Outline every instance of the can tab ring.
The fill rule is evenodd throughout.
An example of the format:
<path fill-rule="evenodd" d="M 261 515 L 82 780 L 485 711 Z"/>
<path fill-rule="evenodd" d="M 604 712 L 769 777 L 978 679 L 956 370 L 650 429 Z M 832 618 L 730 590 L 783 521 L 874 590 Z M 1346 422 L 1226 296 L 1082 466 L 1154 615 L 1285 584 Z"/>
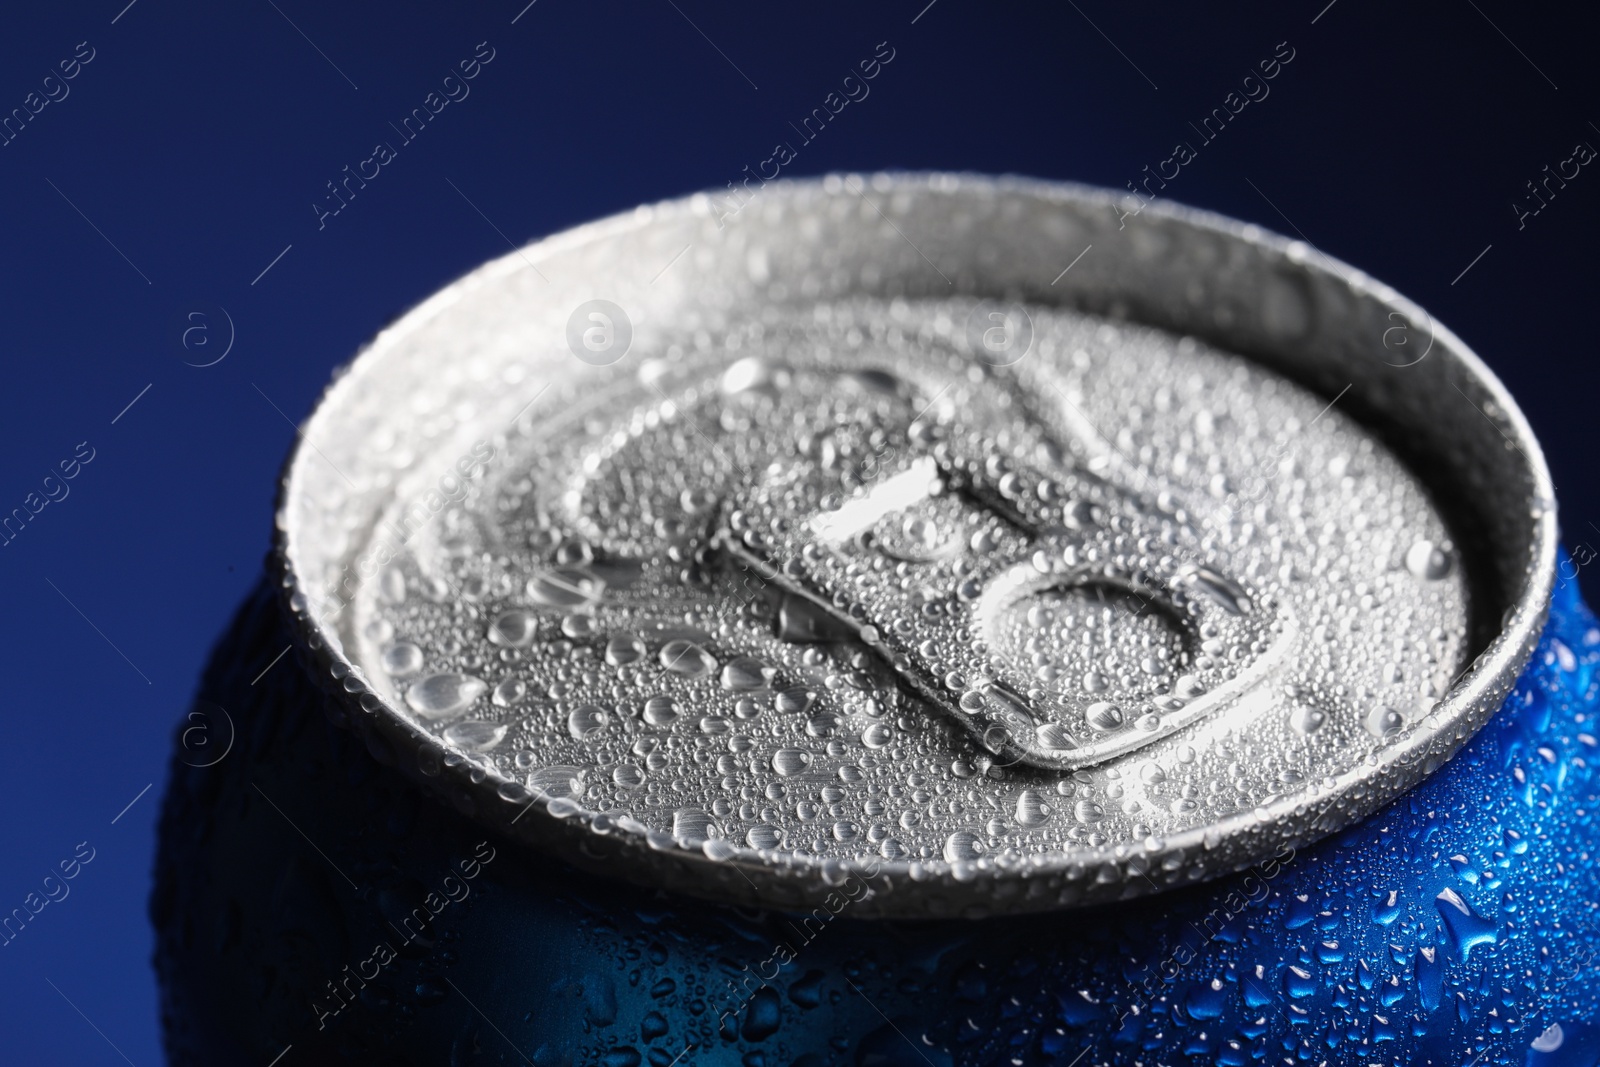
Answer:
<path fill-rule="evenodd" d="M 1060 772 L 1090 767 L 1139 748 L 1230 707 L 1250 716 L 1292 644 L 1296 629 L 1282 608 L 1205 558 L 1183 514 L 1083 469 L 1008 463 L 977 437 L 952 435 L 940 440 L 910 425 L 892 456 L 846 500 L 816 491 L 833 480 L 802 456 L 741 496 L 717 540 L 728 552 L 878 652 L 905 681 L 1000 761 Z M 1082 672 L 1076 692 L 1041 682 L 1061 675 L 1048 650 L 1025 660 L 1015 652 L 1036 617 L 1027 608 L 1053 596 L 1073 596 L 1103 605 L 1096 618 L 1101 627 L 1155 627 L 1171 637 L 1169 663 L 1145 663 L 1162 681 L 1129 699 L 1102 691 Z M 1071 660 L 1074 650 L 1059 643 L 1055 651 Z"/>

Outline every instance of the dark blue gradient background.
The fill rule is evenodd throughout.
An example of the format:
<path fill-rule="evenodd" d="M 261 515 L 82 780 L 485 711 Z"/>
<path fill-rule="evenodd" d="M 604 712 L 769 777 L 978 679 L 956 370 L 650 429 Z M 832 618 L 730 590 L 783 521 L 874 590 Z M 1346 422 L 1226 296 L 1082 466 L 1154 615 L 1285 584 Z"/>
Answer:
<path fill-rule="evenodd" d="M 896 59 L 798 158 L 789 174 L 893 168 L 1010 172 L 1120 187 L 1156 162 L 1283 40 L 1296 59 L 1167 189 L 1165 195 L 1300 236 L 1410 295 L 1474 346 L 1516 394 L 1551 456 L 1569 545 L 1600 544 L 1600 494 L 1588 413 L 1600 405 L 1593 351 L 1593 250 L 1600 213 L 1600 174 L 1588 167 L 1519 232 L 1511 202 L 1582 139 L 1600 147 L 1593 48 L 1600 16 L 1563 5 L 1482 0 L 1393 5 L 1347 0 L 1229 5 L 1018 4 L 956 0 L 760 5 L 691 0 L 539 0 L 511 24 L 526 0 L 420 5 L 142 0 L 98 0 L 9 11 L 0 25 L 0 114 L 8 113 L 84 40 L 96 57 L 0 154 L 0 514 L 9 513 L 85 440 L 96 458 L 1 551 L 4 746 L 0 748 L 0 915 L 18 906 L 84 840 L 96 857 L 0 954 L 0 1058 L 8 1063 L 155 1064 L 162 1061 L 146 908 L 157 806 L 174 735 L 205 654 L 261 568 L 279 465 L 330 373 L 383 324 L 462 272 L 522 241 L 645 202 L 723 185 L 756 164 L 882 40 Z M 495 49 L 494 62 L 324 230 L 311 207 L 345 165 L 355 165 L 482 40 Z M 184 327 L 208 325 L 212 347 L 184 349 Z M 237 341 L 215 367 L 227 330 L 218 307 L 233 317 Z M 1600 559 L 1579 577 L 1594 594 Z"/>

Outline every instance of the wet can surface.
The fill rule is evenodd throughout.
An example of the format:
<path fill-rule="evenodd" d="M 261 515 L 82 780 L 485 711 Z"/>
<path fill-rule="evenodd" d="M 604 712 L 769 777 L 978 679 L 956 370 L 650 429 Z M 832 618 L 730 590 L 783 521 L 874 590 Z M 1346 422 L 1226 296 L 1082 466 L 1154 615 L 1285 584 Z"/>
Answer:
<path fill-rule="evenodd" d="M 256 1061 L 535 1064 L 1128 1062 L 1592 1063 L 1593 843 L 1593 673 L 1600 633 L 1571 590 L 1556 598 L 1555 509 L 1539 449 L 1508 396 L 1460 341 L 1390 290 L 1303 247 L 1215 217 L 1124 203 L 1093 190 L 976 177 L 852 177 L 773 188 L 731 225 L 697 197 L 561 234 L 469 274 L 384 332 L 324 397 L 284 478 L 272 586 L 244 608 L 199 693 L 238 724 L 238 752 L 206 768 L 179 763 L 166 808 L 155 914 L 170 1045 L 178 1062 Z"/>

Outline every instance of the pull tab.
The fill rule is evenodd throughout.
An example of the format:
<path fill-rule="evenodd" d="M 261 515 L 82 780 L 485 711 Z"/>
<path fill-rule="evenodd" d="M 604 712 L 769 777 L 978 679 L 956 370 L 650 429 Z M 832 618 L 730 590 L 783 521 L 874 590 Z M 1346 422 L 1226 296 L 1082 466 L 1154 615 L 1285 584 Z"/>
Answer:
<path fill-rule="evenodd" d="M 1009 467 L 971 437 L 955 441 L 914 440 L 908 432 L 894 461 L 881 464 L 877 477 L 841 502 L 803 460 L 745 495 L 721 539 L 725 547 L 879 651 L 902 678 L 1000 759 L 1057 771 L 1081 769 L 1133 750 L 1237 703 L 1270 675 L 1290 644 L 1290 628 L 1277 605 L 1261 602 L 1243 583 L 1202 561 L 1179 517 L 1086 471 Z"/>

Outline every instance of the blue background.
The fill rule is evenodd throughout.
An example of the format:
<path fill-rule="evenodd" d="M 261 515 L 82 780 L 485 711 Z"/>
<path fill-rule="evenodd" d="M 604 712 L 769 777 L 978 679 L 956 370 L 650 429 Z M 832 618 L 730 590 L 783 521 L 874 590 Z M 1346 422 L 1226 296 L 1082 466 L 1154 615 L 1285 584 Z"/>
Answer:
<path fill-rule="evenodd" d="M 10 112 L 85 40 L 95 57 L 0 153 L 0 514 L 11 512 L 86 440 L 95 459 L 0 552 L 5 744 L 0 762 L 0 914 L 9 913 L 85 840 L 96 857 L 0 954 L 0 1043 L 6 1063 L 155 1064 L 161 1061 L 147 904 L 155 817 L 174 735 L 206 653 L 262 567 L 279 465 L 330 373 L 386 322 L 454 277 L 516 243 L 639 203 L 725 185 L 753 166 L 884 40 L 896 58 L 786 172 L 897 168 L 1010 172 L 1120 187 L 1157 162 L 1284 40 L 1296 58 L 1165 193 L 1300 237 L 1412 296 L 1477 349 L 1519 398 L 1552 459 L 1569 545 L 1600 544 L 1600 486 L 1588 429 L 1600 374 L 1590 350 L 1600 177 L 1587 168 L 1521 229 L 1510 204 L 1582 139 L 1600 147 L 1593 44 L 1598 16 L 1562 6 L 1474 0 L 1395 7 L 1365 0 L 1233 4 L 1226 13 L 1179 5 L 977 3 L 973 0 L 738 5 L 699 0 L 546 0 L 418 6 L 260 1 L 98 0 L 8 13 L 0 39 L 0 115 Z M 470 89 L 320 231 L 313 207 L 345 165 L 353 167 L 482 40 L 496 51 Z M 1600 587 L 1599 561 L 1578 575 L 1591 594 Z"/>

